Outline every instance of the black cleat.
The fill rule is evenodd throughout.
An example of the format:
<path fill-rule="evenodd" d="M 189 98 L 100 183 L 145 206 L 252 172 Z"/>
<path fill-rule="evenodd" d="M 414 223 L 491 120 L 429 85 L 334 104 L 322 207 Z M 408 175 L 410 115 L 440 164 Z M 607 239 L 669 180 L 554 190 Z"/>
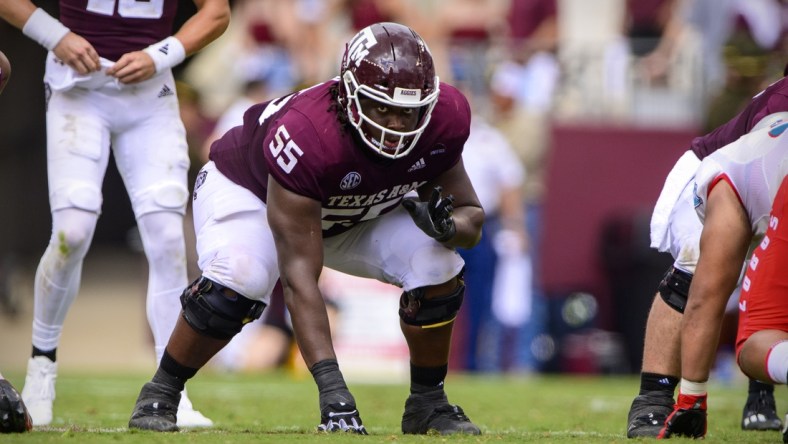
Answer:
<path fill-rule="evenodd" d="M 658 392 L 650 392 L 649 394 L 639 395 L 633 400 L 628 416 L 627 438 L 651 437 L 656 438 L 663 427 L 668 416 L 672 413 L 675 402 L 673 398 L 662 393 Z"/>
<path fill-rule="evenodd" d="M 177 420 L 177 412 L 181 394 L 179 390 L 164 384 L 152 382 L 148 382 L 143 386 L 137 400 L 131 417 L 128 425 L 130 429 L 136 429 L 149 430 L 163 432 L 171 432 L 178 431 Z"/>
<path fill-rule="evenodd" d="M 742 430 L 781 430 L 782 424 L 780 419 L 776 413 L 776 405 L 773 393 L 762 390 L 755 395 L 750 395 L 743 409 L 741 426 Z"/>
<path fill-rule="evenodd" d="M 32 420 L 24 403 L 20 395 L 10 382 L 4 379 L 0 379 L 0 433 L 21 433 L 31 430 L 33 425 Z"/>
<path fill-rule="evenodd" d="M 406 401 L 402 422 L 402 433 L 407 434 L 426 434 L 430 432 L 435 432 L 442 435 L 461 434 L 480 435 L 481 431 L 464 413 L 461 407 L 449 404 L 445 392 L 440 389 L 425 393 L 411 394 Z"/>

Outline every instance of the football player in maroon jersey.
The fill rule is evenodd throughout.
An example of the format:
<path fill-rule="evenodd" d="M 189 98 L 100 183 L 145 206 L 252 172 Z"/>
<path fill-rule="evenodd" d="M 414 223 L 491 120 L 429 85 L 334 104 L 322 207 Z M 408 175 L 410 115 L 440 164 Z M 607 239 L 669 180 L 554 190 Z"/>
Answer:
<path fill-rule="evenodd" d="M 181 315 L 154 378 L 142 388 L 128 426 L 161 431 L 177 430 L 175 407 L 184 384 L 249 321 L 261 316 L 277 279 L 281 280 L 299 348 L 319 390 L 320 430 L 367 434 L 355 401 L 345 382 L 333 348 L 325 305 L 317 283 L 323 266 L 402 287 L 399 322 L 410 351 L 410 394 L 405 403 L 402 433 L 481 433 L 460 407 L 449 403 L 444 389 L 452 325 L 464 298 L 463 261 L 454 248 L 475 246 L 480 237 L 484 214 L 460 156 L 469 133 L 470 113 L 468 101 L 457 89 L 438 80 L 428 46 L 411 28 L 395 23 L 377 23 L 363 29 L 347 43 L 339 77 L 272 101 L 252 106 L 245 114 L 243 124 L 228 131 L 211 146 L 210 160 L 201 170 L 194 187 L 194 219 L 201 276 L 183 291 Z"/>

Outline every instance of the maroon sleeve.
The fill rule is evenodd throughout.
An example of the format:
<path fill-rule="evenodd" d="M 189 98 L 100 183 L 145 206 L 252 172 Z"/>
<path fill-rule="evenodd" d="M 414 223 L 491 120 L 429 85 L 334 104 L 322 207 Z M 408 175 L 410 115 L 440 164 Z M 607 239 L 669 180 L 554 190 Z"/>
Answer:
<path fill-rule="evenodd" d="M 748 133 L 761 119 L 772 113 L 788 111 L 788 77 L 784 77 L 771 85 L 754 97 L 746 107 L 729 121 L 705 135 L 695 138 L 691 144 L 691 148 L 698 158 L 702 159 L 722 147 L 736 140 L 743 135 Z"/>

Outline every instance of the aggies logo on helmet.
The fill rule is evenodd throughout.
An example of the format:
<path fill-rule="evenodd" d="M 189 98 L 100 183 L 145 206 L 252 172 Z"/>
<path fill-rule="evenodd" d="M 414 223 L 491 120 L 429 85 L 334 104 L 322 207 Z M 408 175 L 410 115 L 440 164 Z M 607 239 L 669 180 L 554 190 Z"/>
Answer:
<path fill-rule="evenodd" d="M 369 49 L 378 43 L 370 27 L 367 27 L 357 34 L 355 38 L 349 43 L 348 54 L 349 62 L 351 62 L 358 67 L 366 55 L 369 54 Z"/>

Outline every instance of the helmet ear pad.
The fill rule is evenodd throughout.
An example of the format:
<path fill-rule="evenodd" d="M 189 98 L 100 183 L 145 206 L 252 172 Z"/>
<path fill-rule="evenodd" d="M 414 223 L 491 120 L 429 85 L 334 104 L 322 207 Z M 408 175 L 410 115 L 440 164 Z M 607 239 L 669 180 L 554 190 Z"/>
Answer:
<path fill-rule="evenodd" d="M 394 23 L 377 23 L 361 30 L 347 43 L 341 66 L 339 99 L 351 125 L 355 128 L 367 146 L 384 157 L 395 158 L 404 156 L 413 148 L 429 122 L 433 108 L 437 102 L 439 93 L 439 80 L 435 73 L 433 60 L 428 48 L 419 35 L 406 26 Z M 366 115 L 359 101 L 362 96 L 372 99 L 387 107 L 401 107 L 418 108 L 420 118 L 414 131 L 397 131 L 385 128 Z M 381 132 L 380 137 L 374 137 L 362 128 L 362 123 Z M 395 147 L 387 147 L 384 141 L 399 137 L 400 143 Z"/>

